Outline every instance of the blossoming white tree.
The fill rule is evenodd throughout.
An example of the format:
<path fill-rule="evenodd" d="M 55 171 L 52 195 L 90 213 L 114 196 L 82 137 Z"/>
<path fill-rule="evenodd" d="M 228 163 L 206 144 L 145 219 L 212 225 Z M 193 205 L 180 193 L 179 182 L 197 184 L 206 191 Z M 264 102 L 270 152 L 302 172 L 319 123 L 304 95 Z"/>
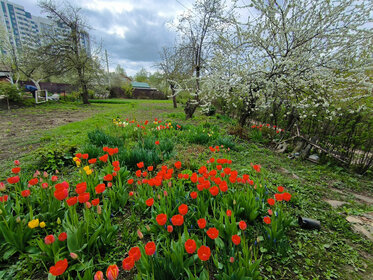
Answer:
<path fill-rule="evenodd" d="M 320 110 L 328 111 L 328 119 L 337 114 L 343 100 L 344 105 L 366 98 L 372 91 L 372 80 L 368 71 L 372 69 L 372 57 L 366 55 L 372 42 L 372 32 L 368 25 L 373 5 L 371 1 L 343 0 L 339 1 L 309 0 L 289 0 L 281 1 L 271 0 L 267 1 L 253 0 L 250 6 L 237 7 L 237 9 L 249 9 L 257 18 L 250 17 L 247 22 L 236 21 L 227 32 L 220 34 L 217 48 L 211 63 L 212 71 L 208 82 L 210 90 L 206 100 L 212 100 L 217 97 L 225 99 L 228 103 L 240 109 L 240 123 L 244 124 L 255 110 L 270 109 L 275 122 L 281 108 L 285 108 L 288 116 L 289 126 L 297 120 L 311 116 L 316 116 Z M 361 110 L 363 106 L 355 106 L 354 110 Z"/>

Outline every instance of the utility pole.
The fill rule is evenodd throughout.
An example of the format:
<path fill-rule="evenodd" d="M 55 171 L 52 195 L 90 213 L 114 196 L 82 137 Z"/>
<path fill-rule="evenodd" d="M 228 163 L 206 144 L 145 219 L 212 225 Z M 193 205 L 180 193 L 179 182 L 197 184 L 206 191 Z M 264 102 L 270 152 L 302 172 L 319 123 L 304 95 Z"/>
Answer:
<path fill-rule="evenodd" d="M 107 68 L 108 80 L 109 88 L 111 86 L 110 83 L 110 77 L 109 66 L 108 59 L 107 50 L 105 49 L 106 64 Z"/>

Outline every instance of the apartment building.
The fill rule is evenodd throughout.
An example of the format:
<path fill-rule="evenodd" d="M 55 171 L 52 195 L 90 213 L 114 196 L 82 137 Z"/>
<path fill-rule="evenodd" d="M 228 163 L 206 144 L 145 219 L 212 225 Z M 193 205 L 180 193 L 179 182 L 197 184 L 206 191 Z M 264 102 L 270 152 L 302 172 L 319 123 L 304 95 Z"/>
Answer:
<path fill-rule="evenodd" d="M 23 6 L 4 0 L 0 0 L 1 5 L 0 12 L 0 24 L 3 30 L 5 30 L 8 36 L 10 44 L 16 48 L 22 48 L 23 45 L 32 46 L 37 46 L 42 44 L 48 36 L 63 37 L 63 34 L 69 33 L 69 28 L 60 23 L 50 20 L 52 19 L 35 16 L 25 10 Z M 88 32 L 81 35 L 81 44 L 90 54 L 90 41 Z"/>

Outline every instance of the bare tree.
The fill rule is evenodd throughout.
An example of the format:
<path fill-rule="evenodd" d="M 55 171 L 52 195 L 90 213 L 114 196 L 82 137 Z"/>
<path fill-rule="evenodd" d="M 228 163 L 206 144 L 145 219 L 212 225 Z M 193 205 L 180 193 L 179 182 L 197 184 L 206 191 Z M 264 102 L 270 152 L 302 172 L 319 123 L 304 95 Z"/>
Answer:
<path fill-rule="evenodd" d="M 157 66 L 162 70 L 164 77 L 169 85 L 172 94 L 173 104 L 174 108 L 177 108 L 176 95 L 177 97 L 176 84 L 181 80 L 185 79 L 191 75 L 193 71 L 191 65 L 186 58 L 188 55 L 183 52 L 183 48 L 171 47 L 168 48 L 164 47 L 160 55 L 162 61 Z"/>
<path fill-rule="evenodd" d="M 88 28 L 81 13 L 81 8 L 76 7 L 67 2 L 60 6 L 53 0 L 41 0 L 39 5 L 45 13 L 49 14 L 54 21 L 64 27 L 64 30 L 57 34 L 46 34 L 46 39 L 47 43 L 43 48 L 43 53 L 52 57 L 57 61 L 59 61 L 59 65 L 63 65 L 65 71 L 73 71 L 76 73 L 77 81 L 82 90 L 81 94 L 84 104 L 89 104 L 88 84 L 89 80 L 87 73 L 87 70 L 91 68 L 93 64 L 92 57 L 82 45 L 81 40 L 83 36 L 88 36 L 87 30 Z"/>
<path fill-rule="evenodd" d="M 195 86 L 195 91 L 192 98 L 189 99 L 185 108 L 186 118 L 191 118 L 193 115 L 196 109 L 200 104 L 200 80 L 211 45 L 213 36 L 215 31 L 218 26 L 224 10 L 223 7 L 222 0 L 197 0 L 194 5 L 192 10 L 187 11 L 180 19 L 178 29 L 182 36 L 183 43 L 184 47 L 188 48 L 192 59 L 192 66 L 194 74 Z"/>

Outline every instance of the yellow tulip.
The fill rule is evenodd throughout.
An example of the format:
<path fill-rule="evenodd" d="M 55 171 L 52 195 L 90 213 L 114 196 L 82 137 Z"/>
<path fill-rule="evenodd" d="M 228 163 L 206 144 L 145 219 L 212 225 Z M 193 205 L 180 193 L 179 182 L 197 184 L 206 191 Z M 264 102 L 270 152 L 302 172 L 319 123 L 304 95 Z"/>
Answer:
<path fill-rule="evenodd" d="M 86 174 L 88 175 L 92 174 L 92 170 L 90 169 L 88 170 L 86 170 Z"/>
<path fill-rule="evenodd" d="M 44 228 L 46 225 L 46 223 L 44 222 L 42 222 L 39 224 L 40 228 Z"/>
<path fill-rule="evenodd" d="M 39 226 L 39 219 L 35 219 L 33 220 L 28 223 L 28 227 L 32 229 Z"/>

